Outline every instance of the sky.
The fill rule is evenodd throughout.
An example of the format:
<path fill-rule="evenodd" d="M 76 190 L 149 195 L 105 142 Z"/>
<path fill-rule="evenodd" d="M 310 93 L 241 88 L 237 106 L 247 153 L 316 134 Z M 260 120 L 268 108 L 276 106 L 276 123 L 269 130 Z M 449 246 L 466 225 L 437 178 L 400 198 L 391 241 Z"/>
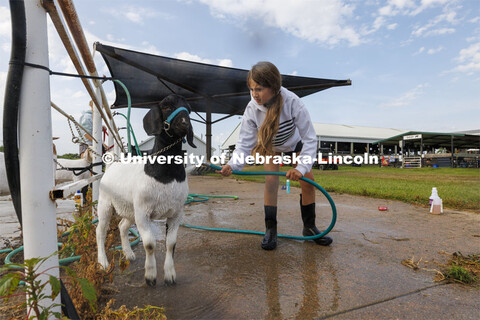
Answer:
<path fill-rule="evenodd" d="M 90 48 L 96 41 L 117 47 L 175 58 L 244 69 L 248 69 L 258 61 L 272 61 L 283 74 L 333 79 L 351 79 L 352 86 L 332 88 L 303 98 L 313 122 L 441 132 L 480 129 L 480 0 L 271 0 L 258 1 L 248 0 L 140 0 L 134 1 L 112 0 L 81 0 L 74 3 Z M 82 110 L 88 109 L 89 96 L 78 78 L 51 76 L 51 100 L 61 108 L 78 120 Z M 3 101 L 11 47 L 11 26 L 8 0 L 0 0 L 0 101 Z M 75 73 L 74 68 L 51 22 L 48 17 L 49 66 L 53 71 Z M 78 152 L 78 145 L 73 144 L 66 119 L 52 109 L 52 135 L 61 138 L 56 141 L 58 154 Z M 242 119 L 239 115 L 213 125 L 212 146 L 217 149 Z M 138 141 L 147 139 L 141 123 L 147 109 L 133 109 L 132 123 Z M 96 52 L 95 59 L 99 74 L 110 75 L 100 54 Z M 110 105 L 115 101 L 115 93 L 110 81 L 104 85 Z M 205 125 L 193 122 L 195 135 L 205 138 Z M 115 117 L 118 127 L 125 127 L 125 119 Z M 3 111 L 0 115 L 0 127 L 3 120 Z M 0 146 L 4 143 L 0 131 Z"/>

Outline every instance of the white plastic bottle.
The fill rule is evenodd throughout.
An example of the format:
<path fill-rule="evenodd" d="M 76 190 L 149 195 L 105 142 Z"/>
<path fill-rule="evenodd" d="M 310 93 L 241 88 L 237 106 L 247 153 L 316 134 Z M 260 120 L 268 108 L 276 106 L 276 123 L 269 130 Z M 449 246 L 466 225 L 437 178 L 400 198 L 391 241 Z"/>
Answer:
<path fill-rule="evenodd" d="M 439 194 L 434 194 L 436 195 L 433 195 L 432 203 L 430 207 L 430 213 L 433 214 L 442 214 L 443 212 L 443 203 L 442 199 L 437 195 Z"/>
<path fill-rule="evenodd" d="M 429 206 L 431 206 L 434 199 L 434 198 L 439 197 L 438 194 L 437 188 L 435 187 L 432 188 L 432 193 L 430 197 L 429 198 Z"/>
<path fill-rule="evenodd" d="M 78 210 L 82 207 L 83 203 L 83 195 L 80 190 L 77 190 L 77 191 L 74 196 L 74 201 L 76 210 Z"/>

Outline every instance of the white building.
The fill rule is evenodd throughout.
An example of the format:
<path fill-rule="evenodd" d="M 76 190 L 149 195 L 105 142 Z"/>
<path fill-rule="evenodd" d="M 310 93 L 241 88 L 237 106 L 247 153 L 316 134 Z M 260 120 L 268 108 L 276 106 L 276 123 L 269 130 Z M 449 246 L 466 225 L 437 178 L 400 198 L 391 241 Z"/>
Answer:
<path fill-rule="evenodd" d="M 348 154 L 379 153 L 378 145 L 372 145 L 372 143 L 380 140 L 399 135 L 407 131 L 397 129 L 347 125 L 335 124 L 313 123 L 314 128 L 317 136 L 317 143 L 318 149 L 323 148 L 329 148 L 333 153 Z M 221 151 L 232 151 L 238 139 L 240 128 L 240 122 L 234 130 L 221 146 Z M 397 150 L 391 150 L 393 153 Z"/>

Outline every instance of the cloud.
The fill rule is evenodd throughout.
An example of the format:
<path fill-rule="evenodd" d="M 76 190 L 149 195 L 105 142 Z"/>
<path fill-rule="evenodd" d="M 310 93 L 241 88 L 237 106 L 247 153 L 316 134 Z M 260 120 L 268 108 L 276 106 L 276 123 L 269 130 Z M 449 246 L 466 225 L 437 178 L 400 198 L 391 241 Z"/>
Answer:
<path fill-rule="evenodd" d="M 385 16 L 395 16 L 399 14 L 404 14 L 408 12 L 408 9 L 413 8 L 415 7 L 415 3 L 411 0 L 389 0 L 386 6 L 381 7 L 378 11 L 380 15 Z"/>
<path fill-rule="evenodd" d="M 417 55 L 423 53 L 425 51 L 425 47 L 421 47 L 422 48 L 418 48 L 420 49 L 412 55 Z"/>
<path fill-rule="evenodd" d="M 9 53 L 10 51 L 11 43 L 10 45 L 11 31 L 11 23 L 10 12 L 8 8 L 9 7 L 6 7 L 0 6 L 0 53 L 2 52 Z"/>
<path fill-rule="evenodd" d="M 445 49 L 443 46 L 440 46 L 436 48 L 431 48 L 426 51 L 427 54 L 432 55 L 437 53 Z M 413 54 L 414 56 L 416 55 L 423 54 L 421 53 L 425 52 L 426 48 L 422 46 L 418 51 Z"/>
<path fill-rule="evenodd" d="M 452 24 L 456 24 L 458 21 L 456 15 L 456 13 L 452 7 L 455 2 L 448 0 L 421 0 L 420 2 L 411 0 L 389 0 L 386 5 L 378 9 L 378 16 L 375 21 L 374 28 L 380 18 L 385 19 L 381 22 L 387 23 L 386 18 L 391 18 L 399 15 L 402 16 L 415 16 L 427 9 L 443 5 L 443 13 L 428 21 L 428 23 L 422 26 L 418 25 L 414 27 L 414 29 L 411 34 L 417 37 L 424 36 L 422 37 L 447 34 L 455 32 L 455 29 L 450 26 Z M 387 25 L 387 29 L 392 30 L 397 27 L 397 23 L 392 23 Z"/>
<path fill-rule="evenodd" d="M 414 16 L 429 8 L 441 5 L 448 4 L 449 0 L 421 0 L 419 4 L 412 0 L 389 0 L 385 6 L 381 7 L 378 11 L 379 14 L 383 16 L 409 15 Z"/>
<path fill-rule="evenodd" d="M 0 71 L 0 98 L 3 103 L 4 99 L 5 87 L 6 86 L 7 74 L 9 73 Z M 1 112 L 2 114 L 4 113 L 2 112 Z"/>
<path fill-rule="evenodd" d="M 8 8 L 9 7 L 4 7 L 0 6 L 0 36 L 3 36 L 10 37 L 11 33 L 11 25 L 10 12 Z"/>
<path fill-rule="evenodd" d="M 468 47 L 460 50 L 459 54 L 455 60 L 460 64 L 452 70 L 455 71 L 466 73 L 470 75 L 480 72 L 480 41 L 472 44 Z"/>
<path fill-rule="evenodd" d="M 201 58 L 200 56 L 188 53 L 189 52 L 181 52 L 174 55 L 174 57 L 178 59 L 190 61 L 203 63 L 217 65 L 227 67 L 232 67 L 233 65 L 232 61 L 229 59 L 215 59 Z"/>
<path fill-rule="evenodd" d="M 398 23 L 392 23 L 394 24 L 389 24 L 387 27 L 387 29 L 392 30 L 396 29 L 398 25 Z"/>
<path fill-rule="evenodd" d="M 162 12 L 159 12 L 151 8 L 144 7 L 132 5 L 124 5 L 119 8 L 115 7 L 111 7 L 107 9 L 103 9 L 104 12 L 116 18 L 127 19 L 127 20 L 136 24 L 143 25 L 145 19 L 159 18 L 167 20 L 173 18 L 173 16 Z"/>
<path fill-rule="evenodd" d="M 422 94 L 423 94 L 423 88 L 427 87 L 429 85 L 426 83 L 424 84 L 420 84 L 418 85 L 414 88 L 408 91 L 399 97 L 394 99 L 389 102 L 383 104 L 379 107 L 385 108 L 404 107 L 408 106 Z"/>
<path fill-rule="evenodd" d="M 362 41 L 361 36 L 352 26 L 348 24 L 348 20 L 353 19 L 353 11 L 355 7 L 353 5 L 345 4 L 340 0 L 320 0 L 316 1 L 302 0 L 292 1 L 266 0 L 261 3 L 256 1 L 242 0 L 222 1 L 224 0 L 201 0 L 201 2 L 209 6 L 212 15 L 220 19 L 227 19 L 232 20 L 243 26 L 252 20 L 262 21 L 266 26 L 271 27 L 278 28 L 289 34 L 313 43 L 319 43 L 329 45 L 337 45 L 340 43 L 345 42 L 352 46 L 359 45 Z"/>
<path fill-rule="evenodd" d="M 445 24 L 455 24 L 458 22 L 456 18 L 456 12 L 452 11 L 447 12 L 439 15 L 432 19 L 428 21 L 428 23 L 422 26 L 418 26 L 412 31 L 412 35 L 418 37 L 422 36 L 425 37 L 433 35 L 440 35 L 447 34 L 455 32 L 455 29 L 450 27 L 440 26 L 438 25 Z"/>
<path fill-rule="evenodd" d="M 416 15 L 420 13 L 426 9 L 440 5 L 446 4 L 451 0 L 422 0 L 419 6 L 408 14 L 412 15 Z"/>
<path fill-rule="evenodd" d="M 432 55 L 437 53 L 445 49 L 443 46 L 440 46 L 434 49 L 434 48 L 429 49 L 427 52 L 427 54 Z"/>

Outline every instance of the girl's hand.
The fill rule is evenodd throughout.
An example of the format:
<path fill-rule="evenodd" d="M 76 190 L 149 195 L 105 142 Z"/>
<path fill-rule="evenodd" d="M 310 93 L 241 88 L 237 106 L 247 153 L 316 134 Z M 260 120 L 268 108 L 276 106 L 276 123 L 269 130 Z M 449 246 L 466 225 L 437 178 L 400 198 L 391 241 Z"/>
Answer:
<path fill-rule="evenodd" d="M 297 181 L 304 176 L 296 169 L 289 169 L 286 174 L 286 178 L 291 180 L 293 181 Z"/>
<path fill-rule="evenodd" d="M 227 176 L 231 175 L 232 173 L 232 169 L 230 165 L 224 165 L 220 171 L 218 170 L 214 172 L 218 173 L 222 174 L 221 175 L 226 177 Z"/>

